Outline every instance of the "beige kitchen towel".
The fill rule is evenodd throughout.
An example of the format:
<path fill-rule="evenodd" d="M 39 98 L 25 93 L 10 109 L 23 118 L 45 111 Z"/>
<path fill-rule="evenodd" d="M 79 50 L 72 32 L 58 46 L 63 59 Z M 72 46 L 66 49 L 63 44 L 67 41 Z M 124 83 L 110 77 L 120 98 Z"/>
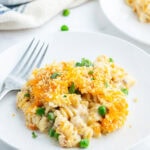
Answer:
<path fill-rule="evenodd" d="M 23 29 L 34 28 L 42 25 L 48 21 L 50 21 L 51 18 L 55 16 L 64 9 L 73 7 L 78 6 L 83 3 L 89 0 L 23 0 L 24 3 L 21 3 L 22 0 L 0 0 L 0 30 L 12 30 Z"/>

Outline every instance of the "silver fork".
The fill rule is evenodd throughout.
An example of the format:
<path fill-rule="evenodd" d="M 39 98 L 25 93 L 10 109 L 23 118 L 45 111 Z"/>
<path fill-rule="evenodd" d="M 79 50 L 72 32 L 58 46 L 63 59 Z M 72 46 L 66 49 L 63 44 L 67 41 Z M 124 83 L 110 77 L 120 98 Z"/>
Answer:
<path fill-rule="evenodd" d="M 31 72 L 34 67 L 38 68 L 40 65 L 45 55 L 48 48 L 48 44 L 44 44 L 43 42 L 42 45 L 40 41 L 41 40 L 37 41 L 34 39 L 33 39 L 26 50 L 25 51 L 14 68 L 8 75 L 5 79 L 2 85 L 2 87 L 0 93 L 0 100 L 9 92 L 13 90 L 17 90 L 21 89 L 21 88 L 25 82 L 28 76 Z"/>

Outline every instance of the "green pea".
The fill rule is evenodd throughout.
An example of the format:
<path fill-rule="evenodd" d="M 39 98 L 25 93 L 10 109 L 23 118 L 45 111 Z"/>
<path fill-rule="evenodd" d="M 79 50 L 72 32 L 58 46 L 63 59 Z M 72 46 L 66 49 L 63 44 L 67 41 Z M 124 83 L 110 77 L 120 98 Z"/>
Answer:
<path fill-rule="evenodd" d="M 29 99 L 30 95 L 29 93 L 25 93 L 24 96 L 24 97 L 28 97 Z"/>
<path fill-rule="evenodd" d="M 53 73 L 50 77 L 51 79 L 55 79 L 59 76 L 61 75 L 58 73 Z"/>
<path fill-rule="evenodd" d="M 49 131 L 49 133 L 48 133 L 50 137 L 54 137 L 54 136 L 56 132 L 52 127 Z"/>
<path fill-rule="evenodd" d="M 107 108 L 103 105 L 98 108 L 98 112 L 103 118 L 105 116 L 107 112 Z"/>
<path fill-rule="evenodd" d="M 55 132 L 54 136 L 56 139 L 57 141 L 58 139 L 60 134 L 56 132 Z"/>
<path fill-rule="evenodd" d="M 75 93 L 75 89 L 76 91 L 75 86 L 74 82 L 73 81 L 71 85 L 68 89 L 69 93 L 71 94 Z"/>
<path fill-rule="evenodd" d="M 79 143 L 80 148 L 87 148 L 89 145 L 89 140 L 87 139 L 82 139 Z"/>
<path fill-rule="evenodd" d="M 62 25 L 60 29 L 62 30 L 60 31 L 68 31 L 69 29 L 70 28 L 66 25 Z"/>
<path fill-rule="evenodd" d="M 37 138 L 37 134 L 34 132 L 32 132 L 32 138 L 35 138 L 33 139 Z"/>
<path fill-rule="evenodd" d="M 64 11 L 63 9 L 62 15 L 65 16 L 65 17 L 70 15 L 70 10 L 69 9 L 65 9 Z"/>
<path fill-rule="evenodd" d="M 40 116 L 44 115 L 45 113 L 45 108 L 41 107 L 38 107 L 36 110 L 36 114 Z"/>

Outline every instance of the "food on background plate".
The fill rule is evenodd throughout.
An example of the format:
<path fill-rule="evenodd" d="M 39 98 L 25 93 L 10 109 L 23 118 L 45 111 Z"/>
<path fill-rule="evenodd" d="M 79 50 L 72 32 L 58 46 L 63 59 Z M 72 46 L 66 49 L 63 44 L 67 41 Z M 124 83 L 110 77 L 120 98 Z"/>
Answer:
<path fill-rule="evenodd" d="M 140 21 L 142 22 L 149 23 L 150 21 L 150 0 L 126 0 L 127 4 L 132 7 L 133 11 L 137 14 Z"/>
<path fill-rule="evenodd" d="M 55 62 L 42 68 L 36 69 L 33 72 L 30 78 L 25 85 L 17 95 L 17 106 L 24 112 L 27 127 L 32 130 L 38 130 L 49 135 L 57 140 L 62 147 L 79 147 L 84 148 L 88 147 L 91 137 L 99 137 L 103 134 L 107 134 L 112 132 L 122 127 L 126 120 L 128 113 L 128 104 L 126 99 L 127 97 L 129 88 L 134 84 L 134 81 L 128 74 L 124 69 L 115 64 L 114 60 L 106 56 L 103 55 L 96 58 L 97 59 L 93 62 L 87 59 L 82 58 L 80 62 L 71 61 L 67 62 Z"/>

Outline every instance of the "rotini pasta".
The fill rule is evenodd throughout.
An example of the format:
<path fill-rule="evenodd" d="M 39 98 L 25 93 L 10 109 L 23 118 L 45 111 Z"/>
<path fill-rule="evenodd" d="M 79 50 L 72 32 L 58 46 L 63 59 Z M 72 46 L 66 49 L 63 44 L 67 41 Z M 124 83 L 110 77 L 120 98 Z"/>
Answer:
<path fill-rule="evenodd" d="M 63 147 L 76 147 L 80 146 L 82 141 L 86 140 L 87 143 L 92 137 L 98 137 L 102 134 L 110 133 L 118 129 L 123 126 L 126 120 L 128 113 L 128 105 L 126 101 L 126 96 L 128 93 L 128 89 L 133 85 L 134 81 L 125 71 L 124 69 L 118 66 L 114 63 L 113 59 L 105 56 L 99 56 L 94 63 L 84 58 L 79 62 L 72 61 L 68 62 L 53 63 L 42 68 L 34 70 L 31 77 L 26 84 L 22 89 L 17 95 L 17 105 L 24 113 L 26 122 L 26 126 L 32 130 L 38 130 L 41 132 L 48 133 L 52 137 L 58 139 L 59 144 Z"/>
<path fill-rule="evenodd" d="M 78 133 L 76 129 L 70 121 L 68 121 L 68 119 L 62 115 L 61 116 L 60 112 L 56 111 L 57 116 L 54 124 L 54 129 L 56 129 L 56 132 L 60 134 L 59 141 L 60 145 L 64 147 L 73 147 L 77 146 L 81 138 L 78 134 Z"/>

